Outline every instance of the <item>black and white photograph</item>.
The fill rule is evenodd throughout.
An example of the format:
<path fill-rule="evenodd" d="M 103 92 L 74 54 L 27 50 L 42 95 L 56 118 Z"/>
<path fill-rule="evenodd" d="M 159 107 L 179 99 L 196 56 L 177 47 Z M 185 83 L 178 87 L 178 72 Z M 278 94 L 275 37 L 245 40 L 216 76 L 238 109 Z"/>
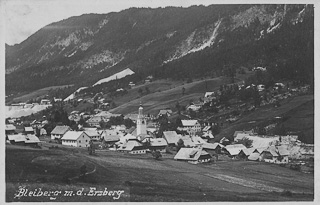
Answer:
<path fill-rule="evenodd" d="M 2 92 L 3 140 L 3 203 L 22 202 L 104 202 L 108 203 L 149 202 L 279 202 L 318 203 L 316 180 L 315 137 L 315 93 L 317 89 L 315 77 L 317 39 L 317 11 L 319 4 L 314 1 L 271 1 L 149 0 L 1 0 L 1 47 Z"/>

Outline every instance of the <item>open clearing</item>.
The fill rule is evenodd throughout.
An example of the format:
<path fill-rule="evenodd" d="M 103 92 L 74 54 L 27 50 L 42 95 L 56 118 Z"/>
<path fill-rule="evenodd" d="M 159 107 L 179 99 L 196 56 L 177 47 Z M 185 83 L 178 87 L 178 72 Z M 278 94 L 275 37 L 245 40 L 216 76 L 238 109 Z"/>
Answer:
<path fill-rule="evenodd" d="M 154 82 L 140 86 L 128 91 L 128 94 L 122 97 L 115 100 L 115 103 L 121 105 L 109 111 L 115 113 L 127 114 L 136 112 L 138 106 L 141 102 L 144 106 L 145 113 L 153 114 L 157 114 L 161 108 L 162 109 L 169 108 L 173 109 L 178 101 L 182 105 L 187 105 L 190 101 L 198 101 L 200 97 L 203 98 L 206 91 L 213 91 L 219 89 L 220 85 L 222 85 L 229 81 L 229 79 L 225 77 L 221 77 L 217 78 L 205 79 L 185 84 L 178 83 L 176 82 L 174 83 L 170 81 L 166 82 L 164 81 L 158 82 Z M 145 87 L 148 87 L 151 93 L 145 96 L 139 97 L 138 92 L 140 88 L 144 91 Z M 185 93 L 186 94 L 182 95 L 182 88 L 185 88 Z"/>
<path fill-rule="evenodd" d="M 6 145 L 6 201 L 112 201 L 312 201 L 314 196 L 314 178 L 313 174 L 307 174 L 295 171 L 276 165 L 258 162 L 244 161 L 219 161 L 215 163 L 194 165 L 184 162 L 172 160 L 174 155 L 165 154 L 162 160 L 154 160 L 151 155 L 133 155 L 110 151 L 99 151 L 96 156 L 87 155 L 87 149 L 61 147 L 53 150 L 35 149 Z M 76 191 L 83 188 L 86 193 L 91 186 L 99 190 L 106 188 L 110 190 L 124 190 L 123 195 L 117 200 L 104 196 L 59 196 L 52 198 L 43 196 L 14 198 L 19 186 L 25 186 L 30 190 L 42 188 L 42 190 L 58 190 L 62 191 L 71 190 Z M 81 165 L 87 165 L 87 171 L 93 173 L 86 176 L 85 180 L 81 181 L 75 176 L 79 176 Z M 66 178 L 76 178 L 69 183 L 66 182 Z"/>

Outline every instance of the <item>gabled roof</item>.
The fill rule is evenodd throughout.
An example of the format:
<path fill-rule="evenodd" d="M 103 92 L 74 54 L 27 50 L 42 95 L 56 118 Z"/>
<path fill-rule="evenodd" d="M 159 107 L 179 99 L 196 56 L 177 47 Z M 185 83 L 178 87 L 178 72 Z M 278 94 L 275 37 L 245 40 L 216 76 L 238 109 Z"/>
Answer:
<path fill-rule="evenodd" d="M 175 155 L 174 159 L 179 160 L 197 161 L 200 157 L 201 156 L 207 156 L 211 158 L 211 155 L 205 151 L 200 148 L 181 148 L 177 154 Z"/>
<path fill-rule="evenodd" d="M 271 146 L 269 147 L 262 152 L 269 152 L 272 156 L 277 157 L 275 156 L 279 156 L 277 152 L 277 149 L 273 146 Z"/>
<path fill-rule="evenodd" d="M 208 97 L 214 94 L 214 92 L 206 92 L 204 96 L 204 97 Z"/>
<path fill-rule="evenodd" d="M 138 149 L 143 147 L 143 145 L 139 142 L 136 140 L 129 140 L 128 142 L 123 145 L 123 146 L 118 149 L 120 150 L 127 151 L 131 151 L 138 148 Z"/>
<path fill-rule="evenodd" d="M 183 126 L 194 126 L 199 122 L 197 120 L 181 120 Z"/>
<path fill-rule="evenodd" d="M 170 114 L 168 115 L 172 114 L 172 110 L 170 109 L 163 109 L 159 111 L 158 116 L 163 115 L 165 115 Z"/>
<path fill-rule="evenodd" d="M 288 150 L 287 151 L 286 147 L 282 146 L 279 146 L 277 147 L 278 153 L 280 156 L 288 156 L 290 154 Z"/>
<path fill-rule="evenodd" d="M 239 154 L 241 150 L 246 149 L 246 147 L 242 144 L 232 144 L 234 145 L 229 145 L 225 146 L 225 148 L 229 153 L 229 154 L 233 156 L 233 155 L 237 155 Z"/>
<path fill-rule="evenodd" d="M 69 129 L 70 131 L 70 127 L 68 126 L 56 126 L 51 132 L 51 134 L 57 134 L 61 135 L 65 134 Z"/>
<path fill-rule="evenodd" d="M 206 132 L 207 131 L 208 131 L 213 127 L 209 126 L 205 126 L 202 131 Z"/>
<path fill-rule="evenodd" d="M 120 140 L 120 136 L 118 135 L 105 135 L 104 137 L 104 141 L 107 142 L 112 142 L 119 141 Z"/>
<path fill-rule="evenodd" d="M 25 135 L 21 134 L 17 134 L 15 135 L 8 135 L 8 139 L 11 141 L 20 142 L 24 142 L 25 140 Z"/>
<path fill-rule="evenodd" d="M 202 148 L 206 149 L 210 149 L 214 150 L 219 146 L 222 148 L 225 146 L 221 144 L 216 142 L 217 143 L 206 143 L 202 144 Z"/>
<path fill-rule="evenodd" d="M 237 137 L 237 135 L 241 133 L 241 134 L 245 134 L 250 135 L 248 134 L 253 134 L 253 130 L 249 130 L 247 131 L 235 131 L 233 136 L 236 137 Z"/>
<path fill-rule="evenodd" d="M 31 143 L 39 143 L 40 141 L 38 137 L 34 135 L 29 134 L 25 136 L 25 142 L 26 144 Z"/>
<path fill-rule="evenodd" d="M 109 119 L 111 117 L 117 117 L 122 115 L 120 114 L 114 114 L 107 111 L 103 111 L 99 113 L 94 116 L 99 116 Z"/>
<path fill-rule="evenodd" d="M 104 117 L 100 116 L 92 116 L 91 118 L 86 121 L 89 122 L 97 122 L 104 121 Z"/>
<path fill-rule="evenodd" d="M 5 127 L 6 132 L 7 131 L 12 130 L 16 130 L 16 127 L 12 124 L 6 124 Z"/>
<path fill-rule="evenodd" d="M 245 148 L 247 149 L 243 149 L 239 152 L 241 153 L 242 152 L 247 156 L 248 156 L 252 153 L 254 153 L 252 152 L 256 149 L 252 148 Z"/>
<path fill-rule="evenodd" d="M 164 134 L 163 135 L 166 140 L 168 144 L 175 144 L 179 141 L 179 137 L 176 132 L 177 131 L 166 131 L 162 133 Z"/>
<path fill-rule="evenodd" d="M 236 137 L 234 139 L 235 142 L 244 138 L 249 138 L 247 139 L 252 140 L 252 147 L 256 148 L 267 147 L 273 144 L 280 139 L 278 138 L 280 137 L 266 136 L 254 136 L 247 134 L 238 133 Z"/>
<path fill-rule="evenodd" d="M 27 132 L 34 132 L 33 128 L 31 127 L 24 127 L 24 130 Z"/>
<path fill-rule="evenodd" d="M 76 140 L 84 133 L 86 135 L 83 131 L 68 131 L 62 138 L 62 140 Z"/>
<path fill-rule="evenodd" d="M 150 139 L 150 143 L 151 147 L 156 146 L 167 146 L 167 143 L 165 139 L 163 138 L 156 138 L 154 139 Z"/>
<path fill-rule="evenodd" d="M 256 152 L 253 152 L 255 153 L 251 153 L 248 157 L 248 161 L 249 160 L 255 161 L 259 159 L 260 154 Z"/>
<path fill-rule="evenodd" d="M 91 130 L 87 130 L 85 131 L 84 131 L 89 137 L 100 136 L 100 135 L 97 131 Z"/>

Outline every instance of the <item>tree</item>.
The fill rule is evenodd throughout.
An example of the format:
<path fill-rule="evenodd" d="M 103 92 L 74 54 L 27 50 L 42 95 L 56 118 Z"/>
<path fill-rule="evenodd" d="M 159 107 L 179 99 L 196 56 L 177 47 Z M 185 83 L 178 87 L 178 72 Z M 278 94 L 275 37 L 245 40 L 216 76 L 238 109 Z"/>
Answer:
<path fill-rule="evenodd" d="M 185 93 L 185 88 L 183 86 L 182 91 L 182 95 L 186 94 Z"/>
<path fill-rule="evenodd" d="M 143 91 L 140 87 L 138 90 L 139 95 L 142 96 L 143 92 Z"/>
<path fill-rule="evenodd" d="M 242 144 L 247 148 L 248 148 L 252 147 L 252 143 L 254 141 L 249 139 L 250 138 L 245 137 L 241 139 L 234 143 L 237 144 Z"/>
<path fill-rule="evenodd" d="M 160 152 L 161 151 L 155 150 L 154 149 L 151 153 L 154 158 L 154 159 L 159 160 L 162 156 Z"/>
<path fill-rule="evenodd" d="M 149 88 L 147 87 L 145 87 L 146 94 L 149 94 L 150 92 Z"/>
<path fill-rule="evenodd" d="M 182 147 L 186 146 L 184 144 L 184 141 L 181 139 L 179 139 L 177 143 L 177 151 L 179 151 Z"/>

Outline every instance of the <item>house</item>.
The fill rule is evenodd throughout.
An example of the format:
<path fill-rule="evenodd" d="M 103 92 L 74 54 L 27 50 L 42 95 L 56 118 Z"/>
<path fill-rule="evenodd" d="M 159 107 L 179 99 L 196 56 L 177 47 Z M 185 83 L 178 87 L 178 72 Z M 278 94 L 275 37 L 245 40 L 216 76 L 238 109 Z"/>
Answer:
<path fill-rule="evenodd" d="M 262 161 L 272 163 L 276 163 L 278 162 L 278 158 L 279 156 L 277 152 L 276 153 L 276 149 L 273 145 L 273 147 L 269 147 L 263 151 L 260 155 L 260 161 Z"/>
<path fill-rule="evenodd" d="M 200 123 L 196 120 L 181 120 L 182 124 L 182 127 L 178 127 L 178 130 L 185 131 L 189 133 L 190 135 L 194 135 L 198 132 L 201 132 L 201 127 Z"/>
<path fill-rule="evenodd" d="M 15 135 L 8 135 L 8 140 L 9 140 L 11 144 L 18 145 L 36 145 L 40 142 L 39 138 L 34 135 L 30 134 L 27 135 L 23 134 L 17 134 Z"/>
<path fill-rule="evenodd" d="M 177 133 L 175 132 L 177 131 L 164 131 L 163 133 L 163 137 L 167 142 L 167 144 L 171 146 L 175 146 L 179 140 L 180 139 Z"/>
<path fill-rule="evenodd" d="M 13 134 L 15 133 L 16 129 L 16 127 L 12 124 L 6 124 L 5 127 L 5 133 L 6 135 Z"/>
<path fill-rule="evenodd" d="M 93 127 L 100 127 L 100 123 L 103 122 L 107 122 L 107 118 L 106 120 L 103 116 L 94 116 L 89 119 L 87 121 L 88 124 Z"/>
<path fill-rule="evenodd" d="M 40 131 L 40 136 L 46 136 L 47 134 L 46 130 L 43 128 L 41 128 Z"/>
<path fill-rule="evenodd" d="M 208 143 L 201 138 L 202 137 L 195 136 L 191 136 L 185 135 L 187 136 L 181 136 L 180 139 L 182 139 L 184 143 L 184 146 L 189 147 L 194 147 L 202 145 Z"/>
<path fill-rule="evenodd" d="M 220 139 L 219 143 L 225 146 L 228 145 L 230 145 L 231 141 L 230 143 L 230 140 L 225 137 L 224 137 Z"/>
<path fill-rule="evenodd" d="M 97 131 L 91 130 L 85 130 L 87 131 L 83 131 L 90 137 L 91 140 L 95 141 L 99 141 L 100 139 L 100 135 Z"/>
<path fill-rule="evenodd" d="M 17 134 L 13 135 L 7 135 L 7 137 L 11 144 L 18 145 L 23 145 L 26 143 L 24 143 L 26 139 L 25 136 L 26 135 L 20 134 Z"/>
<path fill-rule="evenodd" d="M 239 154 L 241 150 L 246 149 L 246 147 L 242 144 L 234 144 L 232 145 L 228 145 L 223 148 L 224 152 L 229 155 L 229 156 L 233 158 L 235 157 Z"/>
<path fill-rule="evenodd" d="M 237 157 L 240 159 L 245 159 L 247 160 L 250 155 L 255 151 L 255 148 L 245 148 L 247 149 L 242 149 L 239 153 Z"/>
<path fill-rule="evenodd" d="M 132 154 L 146 154 L 146 153 L 147 150 L 145 146 L 136 139 L 129 139 L 128 141 L 121 146 L 120 147 L 118 150 L 118 151 L 125 152 Z"/>
<path fill-rule="evenodd" d="M 35 133 L 32 127 L 24 127 L 24 134 L 35 134 Z"/>
<path fill-rule="evenodd" d="M 279 162 L 277 163 L 289 163 L 289 154 L 290 154 L 286 147 L 284 146 L 278 146 L 276 147 L 277 149 L 279 157 L 278 160 Z"/>
<path fill-rule="evenodd" d="M 134 122 L 136 122 L 138 118 L 138 114 L 128 114 L 124 116 L 124 119 L 129 119 L 133 121 Z"/>
<path fill-rule="evenodd" d="M 72 129 L 68 126 L 56 126 L 51 132 L 51 139 L 60 139 L 64 136 L 67 131 L 71 130 Z"/>
<path fill-rule="evenodd" d="M 225 146 L 221 144 L 216 142 L 217 143 L 206 143 L 202 144 L 202 148 L 206 151 L 216 151 L 214 152 L 219 154 L 221 153 L 221 149 L 225 147 Z"/>
<path fill-rule="evenodd" d="M 167 117 L 171 116 L 173 112 L 172 111 L 171 109 L 161 109 L 158 114 L 157 117 L 160 118 L 158 117 L 166 115 Z"/>
<path fill-rule="evenodd" d="M 62 140 L 62 145 L 70 146 L 75 147 L 89 147 L 91 138 L 84 132 L 82 131 L 67 131 L 63 137 L 61 138 Z"/>
<path fill-rule="evenodd" d="M 206 92 L 204 96 L 204 98 L 210 97 L 215 95 L 215 92 Z"/>
<path fill-rule="evenodd" d="M 201 148 L 181 148 L 175 156 L 174 159 L 176 160 L 185 161 L 196 164 L 199 163 L 209 162 L 211 160 L 212 156 Z"/>
<path fill-rule="evenodd" d="M 38 137 L 33 134 L 28 134 L 26 135 L 25 136 L 25 145 L 30 145 L 28 146 L 32 145 L 30 146 L 38 145 L 39 142 L 40 144 L 40 141 Z"/>
<path fill-rule="evenodd" d="M 131 87 L 135 86 L 136 85 L 132 82 L 130 82 L 129 85 Z"/>
<path fill-rule="evenodd" d="M 54 102 L 62 102 L 62 99 L 60 98 L 55 98 L 54 96 Z"/>
<path fill-rule="evenodd" d="M 42 99 L 40 103 L 40 105 L 50 105 L 51 104 L 50 100 L 46 99 Z"/>
<path fill-rule="evenodd" d="M 187 108 L 187 110 L 198 111 L 202 108 L 201 107 L 200 105 L 196 105 L 192 104 L 191 106 L 190 104 Z"/>
<path fill-rule="evenodd" d="M 250 154 L 247 158 L 248 160 L 253 161 L 258 161 L 260 157 L 260 153 L 256 152 L 254 152 Z"/>
<path fill-rule="evenodd" d="M 119 141 L 121 137 L 122 136 L 116 135 L 104 135 L 106 136 L 102 136 L 103 141 L 104 143 L 109 145 L 109 147 L 116 145 L 114 144 L 118 142 L 119 142 Z"/>
<path fill-rule="evenodd" d="M 166 151 L 166 146 L 168 145 L 165 139 L 163 138 L 156 138 L 148 140 L 150 141 L 150 148 L 149 148 L 150 150 L 159 151 L 163 153 L 167 152 Z"/>

